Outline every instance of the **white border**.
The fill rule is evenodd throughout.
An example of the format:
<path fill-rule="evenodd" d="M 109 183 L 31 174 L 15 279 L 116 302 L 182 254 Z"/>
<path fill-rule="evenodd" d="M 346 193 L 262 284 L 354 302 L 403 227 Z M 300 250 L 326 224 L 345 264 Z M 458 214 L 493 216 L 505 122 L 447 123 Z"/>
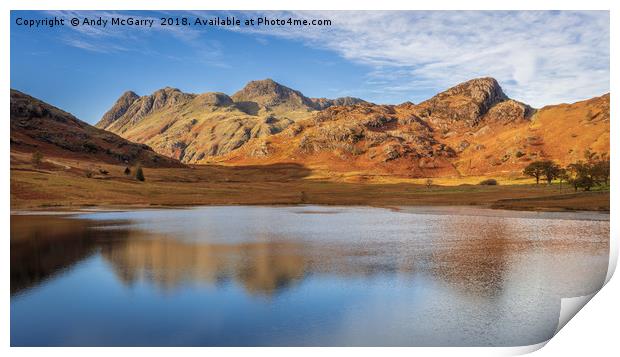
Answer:
<path fill-rule="evenodd" d="M 9 124 L 8 115 L 9 111 L 10 65 L 10 10 L 42 9 L 119 10 L 195 10 L 199 9 L 212 10 L 222 9 L 241 10 L 281 10 L 286 9 L 309 10 L 344 10 L 348 9 L 371 10 L 520 10 L 611 10 L 611 133 L 618 133 L 618 110 L 613 100 L 618 87 L 615 68 L 617 60 L 620 1 L 589 0 L 585 1 L 559 0 L 503 0 L 439 0 L 407 3 L 401 0 L 357 1 L 313 0 L 304 3 L 280 0 L 245 1 L 239 0 L 150 0 L 119 0 L 97 1 L 58 0 L 54 1 L 32 0 L 5 0 L 0 2 L 3 11 L 0 18 L 2 29 L 2 53 L 0 57 L 2 72 L 0 87 L 5 94 L 1 105 L 5 120 L 2 126 L 3 135 L 1 160 L 5 171 L 1 178 L 4 198 L 2 219 L 5 243 L 3 253 L 4 262 L 2 280 L 5 290 L 3 301 L 1 333 L 3 345 L 7 350 L 10 343 L 9 333 L 10 281 L 9 274 L 10 250 L 9 243 L 10 207 Z M 43 350 L 34 348 L 9 349 L 13 355 L 32 355 L 42 353 L 52 356 L 80 355 L 85 354 L 103 356 L 111 353 L 132 354 L 136 352 L 159 356 L 175 353 L 182 353 L 187 355 L 252 353 L 254 355 L 277 356 L 288 356 L 292 354 L 303 356 L 313 356 L 317 353 L 332 355 L 350 354 L 357 356 L 369 356 L 378 353 L 407 356 L 417 352 L 426 355 L 466 355 L 477 356 L 527 353 L 539 349 L 543 345 L 521 348 L 331 348 L 311 349 L 269 348 L 254 349 L 240 348 L 215 348 L 207 350 L 198 348 L 169 349 L 147 348 L 138 350 L 125 348 L 103 349 L 61 348 Z M 615 278 L 589 304 L 537 354 L 566 356 L 592 354 L 610 355 L 617 351 L 618 311 L 620 300 L 620 284 Z M 611 228 L 611 267 L 616 265 L 618 253 L 618 223 L 613 220 L 616 216 L 614 210 L 618 201 L 618 191 L 613 185 L 611 196 L 612 213 Z M 620 169 L 615 155 L 618 151 L 618 144 L 611 140 L 612 180 L 619 175 Z M 613 272 L 612 268 L 608 275 L 608 280 Z"/>

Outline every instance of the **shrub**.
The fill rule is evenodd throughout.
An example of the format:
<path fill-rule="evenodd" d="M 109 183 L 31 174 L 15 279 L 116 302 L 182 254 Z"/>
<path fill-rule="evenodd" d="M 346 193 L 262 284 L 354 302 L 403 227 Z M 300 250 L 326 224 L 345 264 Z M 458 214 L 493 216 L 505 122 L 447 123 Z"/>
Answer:
<path fill-rule="evenodd" d="M 37 151 L 35 151 L 32 155 L 32 160 L 31 158 L 32 163 L 34 166 L 38 166 L 42 163 L 43 159 L 43 155 L 41 152 Z"/>
<path fill-rule="evenodd" d="M 481 185 L 498 185 L 498 183 L 496 179 L 485 179 L 478 184 Z"/>
<path fill-rule="evenodd" d="M 136 179 L 140 181 L 145 181 L 145 176 L 144 178 L 143 170 L 141 166 L 139 166 L 136 168 L 135 175 Z"/>

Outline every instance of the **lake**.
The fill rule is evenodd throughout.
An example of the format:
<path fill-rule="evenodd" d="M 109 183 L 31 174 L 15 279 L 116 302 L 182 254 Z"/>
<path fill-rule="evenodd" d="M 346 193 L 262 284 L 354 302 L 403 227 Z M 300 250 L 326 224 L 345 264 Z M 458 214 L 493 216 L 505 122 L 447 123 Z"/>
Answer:
<path fill-rule="evenodd" d="M 608 268 L 610 224 L 608 214 L 516 212 L 463 207 L 405 207 L 398 210 L 366 207 L 287 206 L 218 206 L 186 209 L 161 209 L 111 212 L 11 215 L 11 286 L 10 325 L 12 346 L 515 346 L 535 344 L 551 338 L 558 324 L 561 298 L 587 295 L 601 288 Z"/>

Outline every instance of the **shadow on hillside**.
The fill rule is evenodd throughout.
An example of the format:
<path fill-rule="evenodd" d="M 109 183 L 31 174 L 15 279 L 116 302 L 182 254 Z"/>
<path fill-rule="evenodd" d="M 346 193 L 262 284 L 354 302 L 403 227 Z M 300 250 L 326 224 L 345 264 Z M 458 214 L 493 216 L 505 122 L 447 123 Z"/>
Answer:
<path fill-rule="evenodd" d="M 249 102 L 239 102 L 235 103 L 236 107 L 240 110 L 244 112 L 249 115 L 257 115 L 260 109 L 258 104 L 255 102 L 251 102 L 247 101 Z"/>
<path fill-rule="evenodd" d="M 208 172 L 207 175 L 212 179 L 222 181 L 246 182 L 250 181 L 255 182 L 265 182 L 282 181 L 299 180 L 308 177 L 312 174 L 312 170 L 304 165 L 293 163 L 275 163 L 277 164 L 257 165 L 242 165 L 236 166 L 218 165 L 214 164 L 210 165 L 195 165 L 192 167 L 200 172 L 204 170 Z"/>

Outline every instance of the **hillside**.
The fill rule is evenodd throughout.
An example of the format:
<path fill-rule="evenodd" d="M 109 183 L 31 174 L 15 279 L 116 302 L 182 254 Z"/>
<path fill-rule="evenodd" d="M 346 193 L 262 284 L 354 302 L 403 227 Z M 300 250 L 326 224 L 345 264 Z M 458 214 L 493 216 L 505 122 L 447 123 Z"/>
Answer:
<path fill-rule="evenodd" d="M 577 103 L 548 106 L 538 110 L 507 97 L 495 79 L 482 77 L 457 85 L 417 105 L 406 103 L 399 105 L 375 105 L 369 103 L 332 107 L 299 121 L 279 134 L 253 140 L 239 149 L 219 158 L 219 162 L 236 165 L 284 162 L 295 162 L 336 174 L 389 175 L 408 177 L 448 177 L 481 176 L 518 177 L 528 162 L 541 159 L 552 159 L 564 165 L 582 159 L 585 150 L 609 153 L 609 94 Z"/>
<path fill-rule="evenodd" d="M 307 98 L 299 92 L 279 84 L 269 79 L 250 82 L 242 89 L 230 97 L 223 93 L 188 94 L 174 88 L 163 88 L 150 95 L 140 97 L 131 92 L 125 92 L 95 126 L 118 134 L 129 140 L 146 144 L 152 147 L 159 153 L 189 163 L 199 163 L 210 157 L 222 155 L 239 148 L 251 139 L 267 137 L 280 132 L 299 119 L 307 117 L 313 112 L 336 104 L 364 102 L 356 98 L 320 99 Z"/>
<path fill-rule="evenodd" d="M 322 170 L 327 174 L 392 175 L 404 177 L 444 177 L 485 176 L 518 177 L 529 161 L 549 159 L 565 164 L 581 159 L 585 150 L 609 153 L 609 95 L 571 104 L 551 105 L 538 110 L 508 97 L 495 79 L 486 77 L 469 80 L 448 89 L 419 104 L 407 102 L 400 105 L 377 105 L 355 98 L 345 97 L 336 99 L 310 98 L 297 91 L 270 80 L 252 81 L 230 97 L 222 93 L 188 94 L 172 88 L 164 88 L 148 96 L 139 97 L 133 92 L 124 93 L 97 125 L 133 141 L 147 144 L 159 153 L 189 163 L 221 163 L 233 165 L 255 165 L 291 162 Z"/>
<path fill-rule="evenodd" d="M 76 118 L 70 114 L 30 96 L 15 90 L 11 90 L 10 99 L 10 135 L 11 151 L 24 153 L 39 152 L 45 156 L 68 158 L 79 160 L 96 161 L 114 164 L 125 164 L 129 165 L 140 164 L 146 167 L 182 167 L 183 165 L 177 161 L 156 153 L 148 145 L 133 143 L 115 134 L 94 127 Z"/>

